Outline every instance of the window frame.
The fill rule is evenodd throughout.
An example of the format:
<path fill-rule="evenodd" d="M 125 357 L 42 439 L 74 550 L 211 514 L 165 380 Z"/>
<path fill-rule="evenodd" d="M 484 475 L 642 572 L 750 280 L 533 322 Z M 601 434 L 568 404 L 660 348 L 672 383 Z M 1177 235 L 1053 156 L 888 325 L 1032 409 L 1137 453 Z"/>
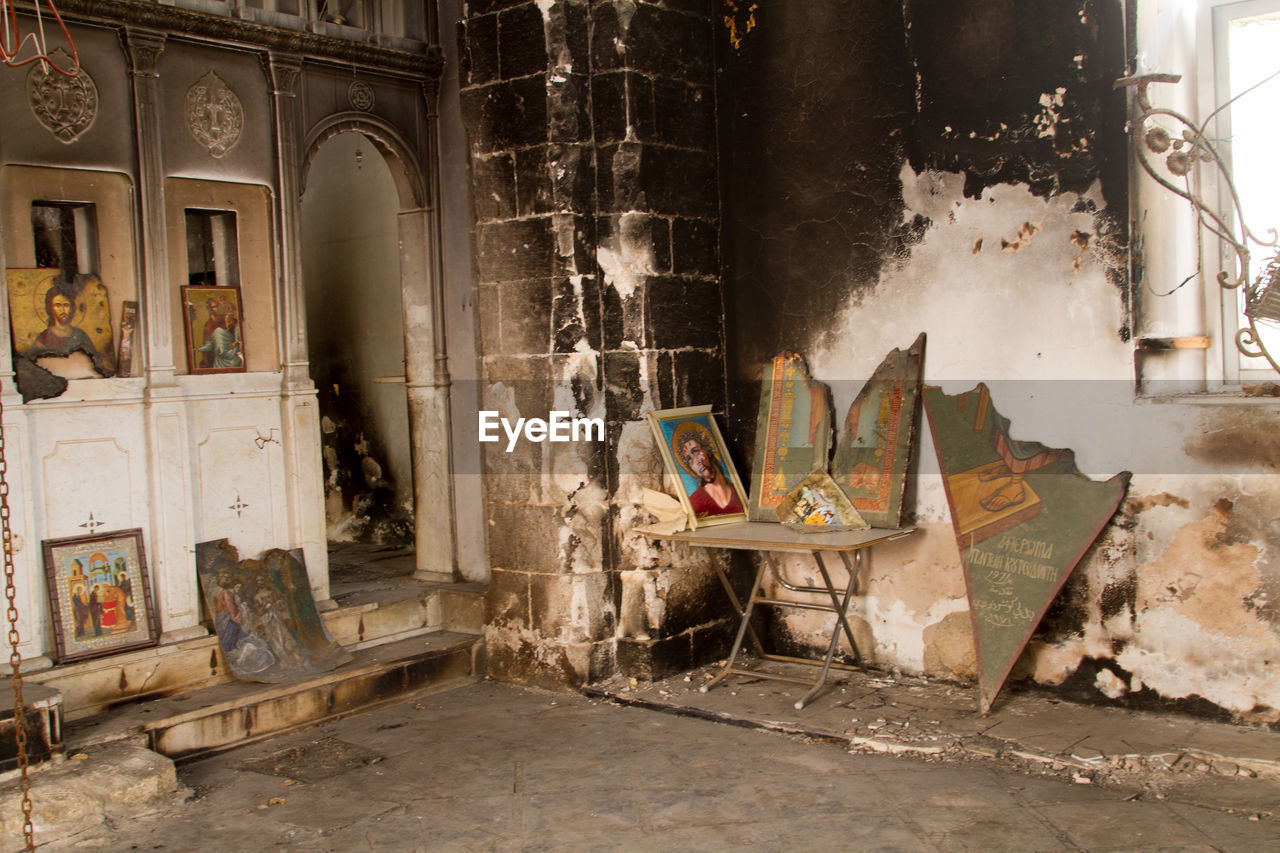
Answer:
<path fill-rule="evenodd" d="M 1229 27 L 1232 21 L 1272 14 L 1280 16 L 1280 0 L 1200 0 L 1198 4 L 1197 37 L 1197 87 L 1202 117 L 1214 116 L 1204 131 L 1213 139 L 1233 182 L 1237 179 L 1232 172 L 1232 132 L 1230 64 L 1228 52 Z M 1207 269 L 1203 270 L 1206 328 L 1212 330 L 1215 341 L 1210 362 L 1206 365 L 1209 382 L 1228 390 L 1239 390 L 1245 385 L 1280 381 L 1280 375 L 1262 358 L 1248 356 L 1237 347 L 1237 335 L 1248 327 L 1242 316 L 1243 289 L 1222 287 L 1217 282 L 1217 270 L 1225 270 L 1231 275 L 1237 268 L 1235 251 L 1228 241 L 1205 231 L 1201 236 Z M 1218 210 L 1236 216 L 1230 186 L 1215 169 L 1203 169 L 1203 198 L 1216 201 Z M 1275 250 L 1250 242 L 1249 276 L 1254 280 Z M 1268 225 L 1247 219 L 1249 211 L 1244 209 L 1246 224 L 1265 235 Z M 1273 350 L 1280 350 L 1280 329 L 1267 336 Z M 1269 85 L 1280 88 L 1280 79 Z M 1273 358 L 1280 355 L 1280 351 L 1272 351 Z"/>

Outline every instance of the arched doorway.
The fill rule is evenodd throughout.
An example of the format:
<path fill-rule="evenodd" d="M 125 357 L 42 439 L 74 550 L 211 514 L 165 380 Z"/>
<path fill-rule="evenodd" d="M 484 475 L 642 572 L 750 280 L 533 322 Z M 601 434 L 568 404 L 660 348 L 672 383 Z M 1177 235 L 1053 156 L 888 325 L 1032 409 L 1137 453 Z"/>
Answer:
<path fill-rule="evenodd" d="M 384 354 L 376 361 L 367 361 L 356 383 L 368 399 L 379 399 L 384 385 L 390 413 L 392 395 L 407 402 L 407 419 L 396 401 L 396 415 L 385 414 L 385 434 L 390 436 L 406 425 L 410 474 L 405 473 L 403 436 L 395 453 L 357 441 L 358 473 L 351 461 L 333 468 L 327 440 L 338 424 L 324 422 L 326 395 L 334 394 L 314 364 L 310 365 L 320 398 L 326 475 L 335 470 L 357 493 L 362 485 L 389 489 L 402 508 L 407 505 L 404 488 L 408 483 L 412 495 L 409 531 L 414 546 L 416 577 L 428 580 L 458 579 L 453 474 L 453 441 L 439 229 L 433 188 L 426 180 L 425 153 L 415 151 L 391 125 L 364 113 L 340 113 L 320 121 L 308 134 L 302 177 L 303 195 L 300 242 L 310 358 L 328 360 L 332 372 L 334 355 L 350 351 L 350 341 L 319 328 L 348 320 L 330 314 L 364 308 L 366 289 L 378 287 L 377 304 L 387 306 L 381 316 L 375 311 L 366 327 L 373 329 Z M 382 258 L 376 271 L 352 266 L 348 275 L 336 277 L 329 258 L 347 255 L 341 249 L 355 234 L 364 234 L 365 224 L 337 227 L 355 218 L 356 204 L 367 205 L 376 225 L 369 225 L 368 245 Z M 329 504 L 360 511 L 362 501 L 330 494 Z M 309 284 L 309 274 L 332 282 L 327 286 Z M 330 185 L 312 197 L 314 182 Z M 399 311 L 391 307 L 398 281 Z M 308 246 L 313 241 L 326 246 L 323 251 Z M 395 523 L 393 529 L 398 537 L 404 526 Z M 379 435 L 370 428 L 356 435 Z M 321 352 L 328 339 L 332 352 Z M 387 261 L 394 252 L 399 264 Z"/>
<path fill-rule="evenodd" d="M 406 391 L 405 345 L 399 243 L 400 195 L 389 165 L 377 147 L 363 134 L 349 129 L 320 140 L 308 160 L 308 174 L 301 207 L 301 255 L 310 371 L 317 388 L 324 462 L 327 534 L 330 541 L 353 541 L 389 546 L 412 547 L 414 539 L 414 498 L 409 406 Z"/>

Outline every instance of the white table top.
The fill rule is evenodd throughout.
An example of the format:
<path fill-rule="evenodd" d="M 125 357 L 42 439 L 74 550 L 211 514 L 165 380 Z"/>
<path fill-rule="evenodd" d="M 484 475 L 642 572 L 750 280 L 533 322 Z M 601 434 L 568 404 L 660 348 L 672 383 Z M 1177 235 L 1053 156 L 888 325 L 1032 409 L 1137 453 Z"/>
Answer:
<path fill-rule="evenodd" d="M 821 551 L 854 551 L 902 537 L 914 532 L 914 527 L 891 529 L 883 528 L 821 533 L 800 531 L 773 522 L 736 522 L 702 527 L 693 531 L 683 531 L 671 534 L 658 534 L 643 530 L 644 535 L 657 540 L 680 541 L 699 546 L 747 550 L 808 552 Z"/>

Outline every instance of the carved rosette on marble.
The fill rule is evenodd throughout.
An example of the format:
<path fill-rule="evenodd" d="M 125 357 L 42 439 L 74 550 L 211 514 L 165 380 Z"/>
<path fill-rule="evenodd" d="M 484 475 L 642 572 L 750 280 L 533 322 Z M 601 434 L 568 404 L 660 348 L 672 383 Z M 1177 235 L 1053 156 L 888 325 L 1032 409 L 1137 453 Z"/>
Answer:
<path fill-rule="evenodd" d="M 40 123 L 60 141 L 66 144 L 72 143 L 90 127 L 96 118 L 99 100 L 96 86 L 87 71 L 82 67 L 76 75 L 68 77 L 45 68 L 42 63 L 35 63 L 27 75 L 27 92 L 32 111 Z M 49 56 L 61 67 L 71 61 L 60 47 Z M 66 58 L 65 62 L 57 57 L 59 53 Z"/>
<path fill-rule="evenodd" d="M 375 98 L 373 88 L 366 82 L 357 80 L 351 83 L 348 89 L 348 97 L 350 105 L 356 110 L 365 111 L 372 110 Z"/>
<path fill-rule="evenodd" d="M 193 137 L 210 151 L 213 157 L 220 158 L 236 145 L 240 137 L 244 122 L 244 110 L 239 98 L 215 72 L 210 71 L 187 91 L 185 100 L 187 121 Z"/>

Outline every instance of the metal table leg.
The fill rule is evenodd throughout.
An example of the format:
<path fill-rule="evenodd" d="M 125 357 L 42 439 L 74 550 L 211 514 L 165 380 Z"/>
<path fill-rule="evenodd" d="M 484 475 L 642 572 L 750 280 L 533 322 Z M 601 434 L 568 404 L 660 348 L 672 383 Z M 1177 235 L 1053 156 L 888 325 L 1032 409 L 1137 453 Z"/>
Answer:
<path fill-rule="evenodd" d="M 741 617 L 746 612 L 740 602 L 725 572 L 718 563 L 713 566 L 735 612 Z M 757 654 L 762 656 L 765 654 L 763 646 L 758 636 L 747 619 L 747 634 Z"/>
<path fill-rule="evenodd" d="M 849 642 L 854 659 L 860 662 L 860 654 L 851 629 L 845 615 L 845 609 L 857 586 L 858 574 L 862 560 L 862 551 L 854 551 L 854 558 L 851 565 L 845 556 L 846 565 L 849 571 L 849 580 L 843 600 L 839 599 L 819 553 L 814 554 L 828 592 L 832 600 L 832 605 L 837 617 L 837 623 L 833 628 L 827 651 L 823 660 L 821 676 L 810 691 L 793 706 L 798 710 L 802 710 L 825 686 L 834 655 L 838 647 L 842 628 Z"/>
<path fill-rule="evenodd" d="M 723 671 L 699 688 L 700 692 L 706 693 L 714 686 L 735 672 L 734 666 L 742 644 L 744 637 L 750 628 L 750 620 L 766 566 L 762 561 L 753 581 L 752 587 L 745 606 L 741 610 L 741 619 L 732 649 Z M 758 648 L 760 644 L 752 629 L 752 638 Z M 736 597 L 730 589 L 731 598 L 736 602 Z M 723 580 L 728 588 L 727 579 Z"/>

